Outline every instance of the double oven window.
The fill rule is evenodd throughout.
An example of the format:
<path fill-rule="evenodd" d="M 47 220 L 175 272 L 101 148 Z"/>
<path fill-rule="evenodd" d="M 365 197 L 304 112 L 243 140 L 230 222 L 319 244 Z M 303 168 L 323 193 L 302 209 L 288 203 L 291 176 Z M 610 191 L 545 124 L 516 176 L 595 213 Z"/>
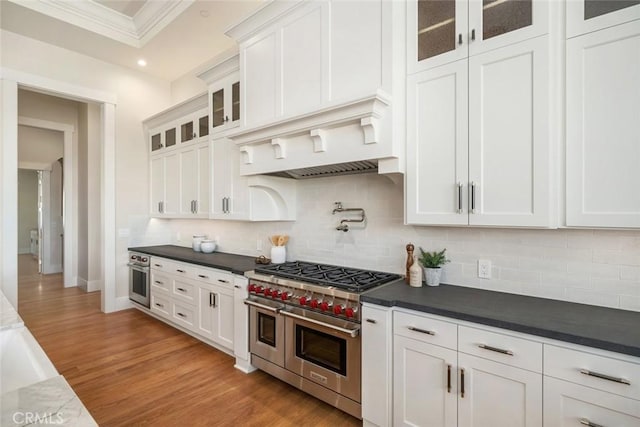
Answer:
<path fill-rule="evenodd" d="M 347 341 L 343 338 L 339 338 L 311 328 L 296 324 L 295 327 L 295 346 L 296 356 L 300 358 L 330 370 L 343 376 L 347 376 Z"/>
<path fill-rule="evenodd" d="M 276 317 L 259 312 L 257 312 L 258 319 L 257 332 L 257 337 L 259 341 L 268 345 L 272 347 L 277 347 L 276 336 Z"/>

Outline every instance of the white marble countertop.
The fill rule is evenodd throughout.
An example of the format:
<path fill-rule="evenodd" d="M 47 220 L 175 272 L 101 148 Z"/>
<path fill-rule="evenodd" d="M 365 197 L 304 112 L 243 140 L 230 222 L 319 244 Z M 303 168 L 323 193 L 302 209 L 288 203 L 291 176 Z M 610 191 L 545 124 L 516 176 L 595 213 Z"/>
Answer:
<path fill-rule="evenodd" d="M 19 315 L 16 310 L 0 290 L 0 331 L 8 329 L 23 327 L 24 323 L 22 319 Z"/>
<path fill-rule="evenodd" d="M 24 426 L 38 424 L 43 424 L 67 426 L 89 427 L 98 425 L 69 385 L 61 375 L 19 389 L 2 394 L 0 398 L 0 425 L 4 427 L 13 426 Z"/>

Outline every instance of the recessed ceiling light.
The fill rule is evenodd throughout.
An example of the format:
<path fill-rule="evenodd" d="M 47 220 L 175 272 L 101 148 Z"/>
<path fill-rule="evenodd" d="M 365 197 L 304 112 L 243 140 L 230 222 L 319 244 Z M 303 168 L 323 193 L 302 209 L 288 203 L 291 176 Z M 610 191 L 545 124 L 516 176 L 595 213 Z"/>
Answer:
<path fill-rule="evenodd" d="M 200 10 L 199 14 L 200 14 L 201 17 L 205 18 L 210 16 L 210 12 L 207 10 Z"/>
<path fill-rule="evenodd" d="M 147 64 L 146 60 L 142 59 L 139 59 L 137 62 L 137 64 L 141 67 L 145 67 Z"/>

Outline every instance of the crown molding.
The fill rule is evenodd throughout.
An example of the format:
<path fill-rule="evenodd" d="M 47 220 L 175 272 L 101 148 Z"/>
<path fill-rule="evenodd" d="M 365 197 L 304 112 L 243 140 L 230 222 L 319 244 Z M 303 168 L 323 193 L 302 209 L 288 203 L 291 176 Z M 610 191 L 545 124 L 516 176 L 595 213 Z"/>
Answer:
<path fill-rule="evenodd" d="M 33 1 L 7 0 L 22 6 L 43 14 L 136 48 L 142 47 L 192 4 L 196 0 L 184 0 L 176 2 L 165 2 L 147 1 L 133 18 L 127 16 L 92 0 L 80 1 L 58 0 L 37 0 Z"/>

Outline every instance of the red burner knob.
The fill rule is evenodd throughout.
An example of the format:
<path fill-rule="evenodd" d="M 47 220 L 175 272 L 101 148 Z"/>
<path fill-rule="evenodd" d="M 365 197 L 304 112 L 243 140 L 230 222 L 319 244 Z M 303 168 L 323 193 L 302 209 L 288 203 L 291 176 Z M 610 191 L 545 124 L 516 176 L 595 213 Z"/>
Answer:
<path fill-rule="evenodd" d="M 345 313 L 346 317 L 350 318 L 354 317 L 354 309 L 350 307 L 349 307 L 345 309 Z"/>
<path fill-rule="evenodd" d="M 338 315 L 342 314 L 343 308 L 343 306 L 341 305 L 336 305 L 333 309 L 334 314 Z"/>
<path fill-rule="evenodd" d="M 312 301 L 311 299 L 310 305 L 312 308 L 317 309 L 319 304 L 317 299 L 313 299 Z"/>
<path fill-rule="evenodd" d="M 281 293 L 279 290 L 274 289 L 271 293 L 271 297 L 275 299 L 280 297 Z"/>
<path fill-rule="evenodd" d="M 325 311 L 329 310 L 330 304 L 326 302 L 322 302 L 320 305 L 320 309 L 323 311 Z"/>
<path fill-rule="evenodd" d="M 290 299 L 291 294 L 290 293 L 285 291 L 286 292 L 282 292 L 281 297 L 282 301 L 286 301 L 286 300 Z"/>
<path fill-rule="evenodd" d="M 273 291 L 269 288 L 265 288 L 267 289 L 264 289 L 264 294 L 265 296 L 269 296 L 271 295 L 271 291 Z"/>
<path fill-rule="evenodd" d="M 257 294 L 262 293 L 264 288 L 261 286 L 256 286 L 254 290 L 255 293 Z"/>
<path fill-rule="evenodd" d="M 250 292 L 254 292 L 256 288 L 257 287 L 253 284 L 250 284 L 248 287 L 248 291 Z"/>
<path fill-rule="evenodd" d="M 307 305 L 308 299 L 306 296 L 301 296 L 299 300 L 299 304 L 303 306 Z"/>

